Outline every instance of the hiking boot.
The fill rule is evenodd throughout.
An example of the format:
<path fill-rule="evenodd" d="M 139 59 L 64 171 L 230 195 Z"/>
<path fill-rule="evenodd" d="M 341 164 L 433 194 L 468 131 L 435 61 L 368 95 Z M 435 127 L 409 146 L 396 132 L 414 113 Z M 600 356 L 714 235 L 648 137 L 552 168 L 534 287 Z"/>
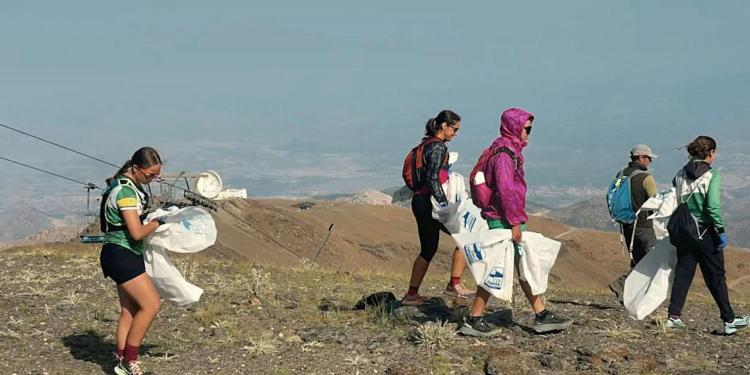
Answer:
<path fill-rule="evenodd" d="M 413 295 L 407 295 L 409 294 L 405 295 L 401 301 L 400 300 L 401 305 L 408 306 L 419 306 L 423 305 L 426 301 L 427 300 L 423 297 L 417 294 Z"/>
<path fill-rule="evenodd" d="M 475 297 L 476 293 L 463 287 L 462 283 L 454 285 L 449 283 L 443 292 L 446 295 L 451 297 L 469 299 Z"/>
<path fill-rule="evenodd" d="M 666 327 L 671 329 L 686 328 L 687 326 L 679 317 L 675 318 L 673 317 L 669 317 L 666 322 L 665 325 Z"/>
<path fill-rule="evenodd" d="M 464 320 L 463 324 L 460 329 L 460 332 L 464 335 L 468 336 L 481 337 L 495 337 L 501 333 L 501 328 L 491 326 L 484 320 L 484 316 L 475 317 L 467 316 Z"/>
<path fill-rule="evenodd" d="M 609 289 L 613 292 L 618 302 L 622 305 L 624 305 L 623 296 L 624 298 L 624 283 L 627 276 L 623 275 L 608 285 Z"/>
<path fill-rule="evenodd" d="M 140 367 L 140 362 L 132 361 L 125 364 L 121 361 L 114 370 L 115 374 L 120 375 L 145 375 L 144 371 Z"/>
<path fill-rule="evenodd" d="M 534 319 L 534 323 L 531 327 L 531 329 L 538 333 L 544 333 L 563 330 L 569 327 L 573 323 L 573 319 L 568 319 L 557 316 L 551 312 L 547 312 L 540 318 L 537 314 Z"/>
<path fill-rule="evenodd" d="M 725 335 L 731 335 L 735 333 L 739 329 L 747 327 L 750 320 L 750 316 L 746 315 L 742 317 L 733 319 L 733 322 L 724 322 L 723 327 L 723 331 Z"/>

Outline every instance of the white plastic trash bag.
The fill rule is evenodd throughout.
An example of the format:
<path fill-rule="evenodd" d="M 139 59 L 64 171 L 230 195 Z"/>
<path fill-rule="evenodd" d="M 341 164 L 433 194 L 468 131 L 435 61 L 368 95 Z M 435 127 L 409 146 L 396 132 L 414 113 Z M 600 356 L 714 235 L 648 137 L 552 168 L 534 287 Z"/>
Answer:
<path fill-rule="evenodd" d="M 452 235 L 457 244 L 463 251 L 476 282 L 497 298 L 507 301 L 512 300 L 512 294 L 515 250 L 511 237 L 511 231 L 504 229 L 489 229 L 487 222 L 482 218 L 480 209 L 473 204 L 463 176 L 455 172 L 451 172 L 448 181 L 442 185 L 448 199 L 448 206 L 440 209 L 433 197 L 433 218 L 441 222 Z M 531 284 L 533 294 L 543 294 L 547 288 L 549 274 L 559 252 L 560 243 L 533 232 L 525 232 L 523 236 L 521 263 L 520 277 Z"/>
<path fill-rule="evenodd" d="M 147 242 L 152 245 L 161 247 L 173 252 L 182 253 L 195 253 L 215 244 L 217 233 L 214 221 L 210 214 L 202 208 L 191 206 L 180 209 L 173 206 L 164 211 L 160 209 L 148 215 L 147 221 L 157 218 L 164 220 L 166 224 L 161 226 L 148 238 Z"/>
<path fill-rule="evenodd" d="M 205 249 L 215 243 L 217 233 L 214 221 L 208 212 L 198 207 L 188 207 L 180 209 L 176 207 L 171 207 L 166 210 L 158 210 L 148 215 L 146 222 L 158 218 L 166 222 L 144 241 L 144 263 L 146 271 L 151 277 L 158 292 L 163 299 L 173 302 L 179 306 L 185 306 L 198 302 L 203 290 L 187 281 L 167 256 L 167 250 L 179 253 L 194 253 Z"/>
<path fill-rule="evenodd" d="M 514 247 L 511 238 L 511 231 L 502 229 L 453 234 L 453 237 L 464 252 L 467 263 L 476 282 L 493 296 L 506 301 L 511 301 L 513 293 L 514 253 Z"/>
<path fill-rule="evenodd" d="M 484 230 L 489 230 L 485 220 L 481 216 L 481 210 L 473 204 L 464 178 L 461 174 L 455 172 L 451 172 L 447 181 L 442 186 L 448 200 L 448 206 L 444 208 L 440 208 L 434 197 L 430 197 L 433 207 L 432 217 L 443 224 L 450 233 L 466 233 Z"/>
<path fill-rule="evenodd" d="M 674 279 L 673 269 L 677 261 L 676 248 L 672 246 L 668 239 L 664 239 L 657 242 L 656 247 L 647 253 L 630 273 L 625 282 L 623 296 L 623 302 L 630 316 L 638 320 L 643 319 L 657 309 L 662 303 L 669 296 Z"/>
<path fill-rule="evenodd" d="M 653 220 L 653 227 L 658 241 L 668 237 L 668 232 L 666 228 L 667 223 L 670 217 L 676 209 L 678 205 L 675 188 L 673 187 L 661 192 L 656 196 L 649 199 L 643 204 L 639 210 L 639 212 L 643 210 L 650 210 L 654 212 L 647 218 Z"/>
<path fill-rule="evenodd" d="M 549 239 L 538 233 L 532 232 L 524 232 L 522 238 L 519 265 L 519 278 L 526 281 L 529 285 L 533 295 L 539 295 L 545 293 L 547 289 L 549 275 L 558 255 L 561 245 L 559 241 Z"/>
<path fill-rule="evenodd" d="M 669 241 L 666 225 L 670 217 L 678 205 L 675 188 L 670 188 L 649 199 L 642 205 L 641 210 L 646 209 L 655 211 L 648 218 L 653 220 L 657 241 L 656 246 L 645 255 L 631 272 L 624 283 L 623 302 L 630 316 L 636 319 L 641 320 L 657 309 L 670 294 L 674 278 L 673 270 L 677 262 L 676 249 Z"/>
<path fill-rule="evenodd" d="M 471 233 L 483 231 L 489 231 L 489 227 L 485 219 L 481 215 L 481 210 L 473 204 L 474 203 L 470 200 L 460 207 L 457 215 L 458 223 L 458 233 Z"/>
<path fill-rule="evenodd" d="M 185 280 L 183 276 L 171 261 L 163 248 L 157 247 L 149 247 L 144 252 L 144 262 L 146 271 L 151 277 L 158 292 L 163 299 L 170 301 L 181 307 L 187 306 L 199 301 L 203 291 L 203 289 Z"/>
<path fill-rule="evenodd" d="M 404 185 L 393 193 L 391 203 L 394 204 L 402 202 L 412 201 L 411 200 L 415 192 L 405 185 Z"/>

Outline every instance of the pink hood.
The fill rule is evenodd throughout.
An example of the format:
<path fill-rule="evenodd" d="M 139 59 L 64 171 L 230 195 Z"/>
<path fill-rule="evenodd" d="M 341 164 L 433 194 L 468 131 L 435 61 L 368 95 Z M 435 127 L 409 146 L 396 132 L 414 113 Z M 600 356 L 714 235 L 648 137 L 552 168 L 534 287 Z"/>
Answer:
<path fill-rule="evenodd" d="M 500 133 L 500 137 L 495 142 L 499 141 L 500 139 L 504 139 L 515 145 L 515 148 L 521 149 L 527 145 L 527 142 L 521 142 L 521 136 L 525 123 L 530 120 L 533 121 L 534 115 L 522 109 L 516 108 L 510 108 L 503 112 L 500 117 L 500 123 L 499 127 Z"/>
<path fill-rule="evenodd" d="M 519 108 L 510 108 L 502 113 L 500 117 L 500 137 L 494 140 L 493 147 L 506 147 L 513 151 L 517 159 L 517 165 L 506 153 L 500 153 L 494 156 L 489 162 L 485 173 L 487 180 L 491 181 L 493 194 L 490 199 L 490 206 L 482 212 L 484 218 L 500 220 L 510 225 L 518 225 L 527 221 L 528 217 L 525 211 L 525 203 L 527 188 L 525 180 L 524 159 L 522 152 L 528 142 L 521 142 L 521 135 L 525 123 L 529 120 L 533 121 L 534 117 L 531 113 Z"/>

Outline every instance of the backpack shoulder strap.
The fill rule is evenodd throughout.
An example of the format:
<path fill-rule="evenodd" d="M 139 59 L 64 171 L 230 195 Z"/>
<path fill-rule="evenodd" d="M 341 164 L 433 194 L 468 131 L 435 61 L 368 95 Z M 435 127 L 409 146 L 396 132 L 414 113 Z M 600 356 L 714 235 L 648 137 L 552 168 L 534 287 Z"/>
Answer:
<path fill-rule="evenodd" d="M 490 158 L 491 158 L 500 153 L 504 153 L 506 154 L 513 160 L 514 164 L 514 169 L 518 170 L 518 159 L 513 150 L 505 146 L 495 148 L 491 148 L 491 153 Z"/>
<path fill-rule="evenodd" d="M 108 232 L 124 230 L 126 228 L 121 225 L 115 225 L 111 223 L 107 220 L 106 211 L 111 200 L 116 200 L 116 196 L 122 188 L 121 180 L 117 179 L 114 186 L 109 186 L 102 195 L 100 206 L 100 228 L 103 233 L 108 233 Z"/>
<path fill-rule="evenodd" d="M 634 177 L 641 174 L 649 174 L 648 172 L 641 169 L 636 169 L 627 176 L 632 179 Z M 624 170 L 623 171 L 624 173 Z"/>
<path fill-rule="evenodd" d="M 680 203 L 686 203 L 695 193 L 699 186 L 702 179 L 706 178 L 707 175 L 711 176 L 711 171 L 709 171 L 704 174 L 693 181 L 694 186 L 691 189 L 687 196 L 683 201 L 682 196 L 682 191 L 678 191 L 679 196 L 678 194 L 677 198 Z M 690 185 L 685 177 L 684 169 L 682 169 L 674 179 L 675 183 L 677 181 L 677 177 L 681 177 L 684 184 Z"/>
<path fill-rule="evenodd" d="M 442 140 L 438 138 L 433 136 L 432 137 L 428 137 L 420 142 L 420 147 L 423 147 L 432 143 L 438 142 Z"/>
<path fill-rule="evenodd" d="M 418 154 L 420 159 L 424 158 L 424 148 L 428 145 L 439 142 L 444 141 L 439 138 L 432 136 L 434 137 L 429 137 L 425 139 L 417 146 L 418 150 Z M 441 166 L 447 166 L 449 158 L 449 154 L 450 153 L 446 152 L 441 163 Z"/>

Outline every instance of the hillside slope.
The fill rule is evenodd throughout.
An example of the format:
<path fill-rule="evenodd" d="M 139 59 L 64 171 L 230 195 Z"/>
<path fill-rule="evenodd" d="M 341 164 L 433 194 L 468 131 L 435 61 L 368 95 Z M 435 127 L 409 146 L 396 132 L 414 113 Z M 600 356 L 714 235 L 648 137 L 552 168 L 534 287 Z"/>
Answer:
<path fill-rule="evenodd" d="M 410 209 L 393 206 L 372 206 L 319 200 L 310 210 L 300 210 L 293 200 L 239 200 L 223 201 L 223 207 L 241 219 L 234 218 L 222 210 L 215 214 L 219 234 L 217 244 L 200 254 L 246 260 L 266 265 L 283 266 L 297 265 L 303 259 L 313 259 L 326 236 L 328 227 L 333 223 L 334 227 L 316 262 L 324 267 L 340 271 L 408 275 L 413 261 L 419 251 L 416 225 Z M 556 238 L 562 242 L 561 250 L 552 274 L 552 283 L 564 288 L 605 290 L 608 283 L 628 269 L 629 259 L 620 243 L 618 234 L 570 227 L 543 216 L 530 216 L 529 230 L 539 232 L 550 238 Z M 744 287 L 744 277 L 750 264 L 750 253 L 727 250 L 727 276 L 738 294 L 750 297 L 750 287 Z M 455 244 L 449 236 L 441 234 L 440 248 L 429 271 L 431 275 L 446 277 L 450 264 L 450 255 Z M 699 293 L 707 293 L 702 285 L 699 271 L 694 285 Z"/>
<path fill-rule="evenodd" d="M 402 294 L 408 275 L 373 275 L 364 271 L 344 272 L 322 269 L 310 263 L 289 267 L 261 266 L 248 262 L 210 257 L 177 256 L 175 263 L 190 280 L 206 290 L 199 303 L 187 310 L 165 302 L 146 337 L 139 357 L 150 374 L 403 374 L 482 374 L 657 373 L 663 374 L 748 373 L 745 349 L 750 342 L 750 332 L 742 331 L 730 338 L 711 334 L 720 324 L 715 305 L 704 297 L 690 296 L 684 312 L 689 328 L 681 330 L 664 329 L 665 310 L 639 321 L 631 320 L 608 294 L 553 288 L 548 292 L 547 307 L 558 314 L 576 319 L 574 325 L 560 334 L 536 335 L 527 328 L 533 318 L 528 304 L 516 293 L 516 303 L 503 303 L 493 299 L 488 307 L 487 320 L 501 327 L 501 335 L 493 339 L 475 339 L 454 334 L 467 311 L 457 300 L 439 298 L 445 279 L 438 274 L 427 278 L 421 291 L 432 299 L 424 308 L 389 306 L 361 310 L 351 309 L 363 295 L 383 291 Z M 0 260 L 6 266 L 0 276 L 0 351 L 5 354 L 0 366 L 1 374 L 111 374 L 118 307 L 114 282 L 103 278 L 99 266 L 97 246 L 70 243 L 28 247 L 0 252 Z M 748 307 L 733 300 L 736 313 L 748 313 Z"/>

